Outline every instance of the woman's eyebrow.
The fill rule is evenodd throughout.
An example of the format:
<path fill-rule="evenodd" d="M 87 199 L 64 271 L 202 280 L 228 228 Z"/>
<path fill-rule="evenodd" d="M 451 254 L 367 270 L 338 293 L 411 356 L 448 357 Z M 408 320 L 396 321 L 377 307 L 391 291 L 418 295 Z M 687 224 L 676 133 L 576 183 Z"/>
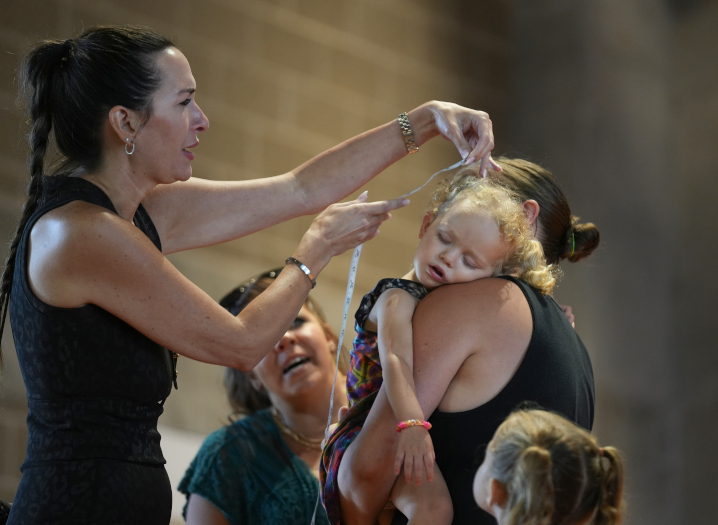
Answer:
<path fill-rule="evenodd" d="M 185 93 L 192 94 L 196 92 L 196 88 L 187 88 L 177 92 L 178 95 L 181 94 Z"/>

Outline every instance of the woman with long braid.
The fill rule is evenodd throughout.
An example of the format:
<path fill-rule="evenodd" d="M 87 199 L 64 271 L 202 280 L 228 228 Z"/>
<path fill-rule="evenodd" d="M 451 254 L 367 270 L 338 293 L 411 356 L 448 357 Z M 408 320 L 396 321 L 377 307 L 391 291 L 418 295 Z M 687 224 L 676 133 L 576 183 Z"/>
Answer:
<path fill-rule="evenodd" d="M 285 333 L 316 282 L 315 278 L 332 257 L 372 238 L 389 211 L 407 203 L 402 200 L 366 204 L 363 198 L 330 206 L 316 218 L 289 259 L 287 269 L 254 301 L 235 318 L 179 273 L 166 259 L 165 254 L 228 241 L 298 216 L 317 212 L 348 195 L 394 162 L 438 134 L 452 140 L 467 161 L 480 159 L 482 168 L 489 167 L 492 146 L 491 123 L 486 114 L 450 104 L 431 101 L 389 123 L 351 139 L 283 175 L 258 180 L 226 182 L 191 179 L 192 150 L 210 123 L 195 101 L 196 84 L 185 56 L 168 40 L 147 29 L 128 27 L 91 28 L 74 40 L 40 42 L 29 52 L 21 68 L 21 85 L 31 122 L 29 195 L 3 272 L 0 305 L 3 320 L 9 306 L 16 348 L 28 395 L 28 448 L 22 478 L 8 523 L 86 523 L 167 524 L 170 516 L 171 494 L 156 424 L 174 378 L 177 355 L 245 370 L 253 368 Z M 61 166 L 48 178 L 46 155 L 53 143 L 61 155 Z"/>

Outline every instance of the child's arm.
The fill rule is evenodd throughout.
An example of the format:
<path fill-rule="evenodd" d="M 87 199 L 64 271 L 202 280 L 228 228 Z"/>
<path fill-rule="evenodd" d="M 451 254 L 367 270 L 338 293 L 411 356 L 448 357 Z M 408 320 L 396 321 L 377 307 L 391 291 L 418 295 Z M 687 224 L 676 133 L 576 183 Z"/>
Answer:
<path fill-rule="evenodd" d="M 377 325 L 379 351 L 383 378 L 389 402 L 398 421 L 413 419 L 424 420 L 424 415 L 416 396 L 413 375 L 413 352 L 412 317 L 418 301 L 406 291 L 394 288 L 383 293 L 370 313 L 369 320 Z M 421 485 L 424 469 L 428 482 L 433 480 L 435 455 L 432 442 L 427 429 L 420 426 L 412 426 L 401 431 L 394 467 L 395 474 L 399 475 L 403 463 L 407 482 L 411 484 L 413 472 L 416 485 Z"/>

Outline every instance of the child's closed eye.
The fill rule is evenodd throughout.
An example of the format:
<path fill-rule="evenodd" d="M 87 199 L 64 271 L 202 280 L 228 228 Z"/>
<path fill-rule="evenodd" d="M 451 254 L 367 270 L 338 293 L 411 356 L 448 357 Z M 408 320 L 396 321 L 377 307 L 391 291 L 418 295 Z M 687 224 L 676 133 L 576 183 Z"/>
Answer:
<path fill-rule="evenodd" d="M 478 269 L 478 267 L 476 266 L 470 261 L 465 257 L 461 260 L 463 260 L 463 264 L 468 268 L 474 270 Z"/>

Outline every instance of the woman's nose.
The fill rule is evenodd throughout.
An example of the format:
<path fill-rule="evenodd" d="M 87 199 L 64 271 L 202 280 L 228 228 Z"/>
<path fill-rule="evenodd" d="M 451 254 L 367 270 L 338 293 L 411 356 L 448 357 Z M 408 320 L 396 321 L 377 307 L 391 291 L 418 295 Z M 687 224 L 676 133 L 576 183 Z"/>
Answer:
<path fill-rule="evenodd" d="M 207 117 L 198 105 L 196 105 L 197 116 L 195 114 L 195 122 L 194 126 L 195 131 L 199 132 L 206 131 L 209 126 L 209 122 Z"/>
<path fill-rule="evenodd" d="M 296 339 L 294 335 L 292 330 L 287 330 L 280 340 L 276 344 L 274 348 L 274 352 L 280 352 L 287 349 L 290 346 L 296 343 Z"/>

